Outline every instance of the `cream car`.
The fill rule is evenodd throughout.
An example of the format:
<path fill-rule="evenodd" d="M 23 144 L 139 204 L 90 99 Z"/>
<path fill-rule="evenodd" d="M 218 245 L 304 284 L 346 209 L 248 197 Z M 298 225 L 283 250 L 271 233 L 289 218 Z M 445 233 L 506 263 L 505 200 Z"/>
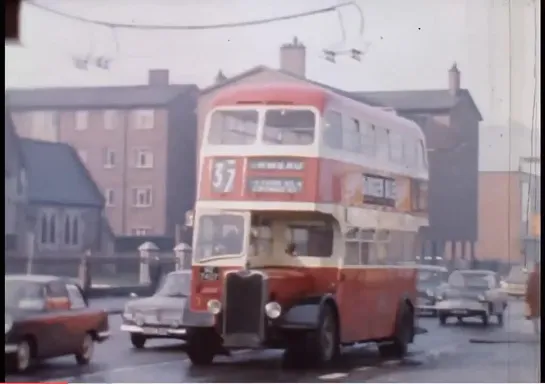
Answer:
<path fill-rule="evenodd" d="M 507 294 L 501 289 L 498 276 L 495 272 L 486 270 L 459 270 L 454 272 L 449 276 L 446 289 L 438 296 L 438 301 L 436 304 L 436 308 L 441 326 L 446 324 L 447 320 L 452 317 L 457 318 L 460 322 L 466 318 L 475 317 L 480 318 L 482 322 L 485 326 L 489 324 L 489 320 L 492 316 L 496 317 L 499 324 L 503 326 L 503 318 L 504 312 L 507 306 Z"/>

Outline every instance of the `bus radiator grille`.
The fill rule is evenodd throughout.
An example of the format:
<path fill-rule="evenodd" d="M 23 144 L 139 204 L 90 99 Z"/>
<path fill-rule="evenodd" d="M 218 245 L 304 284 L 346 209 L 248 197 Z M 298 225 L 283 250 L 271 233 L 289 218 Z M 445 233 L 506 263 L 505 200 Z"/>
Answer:
<path fill-rule="evenodd" d="M 264 307 L 263 296 L 264 283 L 262 275 L 258 274 L 251 274 L 247 275 L 236 273 L 232 273 L 226 276 L 225 289 L 225 300 L 224 329 L 226 334 L 242 333 L 249 334 L 259 334 L 262 328 Z"/>

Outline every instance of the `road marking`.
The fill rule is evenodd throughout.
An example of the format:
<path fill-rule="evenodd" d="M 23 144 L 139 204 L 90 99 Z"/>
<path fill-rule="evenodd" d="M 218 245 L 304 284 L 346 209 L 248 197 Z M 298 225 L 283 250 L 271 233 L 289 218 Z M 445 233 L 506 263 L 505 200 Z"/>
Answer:
<path fill-rule="evenodd" d="M 371 369 L 375 367 L 368 366 L 364 366 L 362 367 L 356 368 L 355 371 L 361 372 L 370 370 Z"/>
<path fill-rule="evenodd" d="M 389 361 L 385 361 L 380 365 L 389 367 L 393 366 L 396 366 L 400 364 L 401 364 L 401 360 L 387 360 Z"/>
<path fill-rule="evenodd" d="M 184 357 L 186 358 L 165 361 L 146 364 L 141 364 L 111 369 L 108 369 L 97 371 L 67 377 L 57 378 L 51 378 L 46 381 L 53 381 L 66 382 L 77 381 L 97 375 L 115 374 L 119 373 L 128 372 L 139 369 L 143 368 L 160 367 L 174 363 L 179 364 L 180 362 L 184 362 L 189 361 L 189 357 Z M 254 350 L 239 350 L 231 353 L 231 355 L 240 355 L 252 352 Z"/>
<path fill-rule="evenodd" d="M 318 379 L 323 380 L 334 380 L 346 377 L 349 375 L 346 373 L 330 373 L 332 374 L 327 374 L 319 376 L 318 375 Z"/>

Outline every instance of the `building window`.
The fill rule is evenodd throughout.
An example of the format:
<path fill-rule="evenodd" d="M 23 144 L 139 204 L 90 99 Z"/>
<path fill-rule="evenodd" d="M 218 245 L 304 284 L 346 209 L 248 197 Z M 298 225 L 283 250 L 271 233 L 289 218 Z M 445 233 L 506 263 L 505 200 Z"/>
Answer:
<path fill-rule="evenodd" d="M 131 230 L 131 234 L 134 236 L 145 236 L 150 235 L 151 231 L 152 230 L 148 227 L 136 227 L 138 228 L 134 228 Z"/>
<path fill-rule="evenodd" d="M 133 205 L 136 207 L 148 207 L 152 205 L 152 188 L 150 187 L 135 187 L 137 188 L 133 188 Z"/>
<path fill-rule="evenodd" d="M 48 141 L 55 142 L 59 141 L 59 130 L 60 124 L 59 113 L 55 111 L 37 111 L 32 113 L 31 138 L 35 139 Z"/>
<path fill-rule="evenodd" d="M 106 189 L 105 192 L 105 197 L 106 205 L 110 207 L 114 206 L 115 204 L 115 193 L 114 189 Z"/>
<path fill-rule="evenodd" d="M 64 219 L 64 244 L 71 246 L 76 246 L 80 244 L 80 236 L 81 238 L 80 230 L 79 215 L 75 214 L 67 214 Z"/>
<path fill-rule="evenodd" d="M 119 125 L 121 120 L 120 117 L 121 117 L 119 111 L 113 110 L 106 110 L 103 115 L 104 121 L 104 129 L 109 130 L 113 130 Z"/>
<path fill-rule="evenodd" d="M 86 150 L 78 150 L 77 152 L 80 159 L 82 163 L 86 164 L 88 160 L 88 155 Z"/>
<path fill-rule="evenodd" d="M 349 118 L 347 123 L 342 132 L 343 136 L 343 148 L 349 151 L 354 152 L 360 152 L 361 150 L 360 124 L 357 119 Z"/>
<path fill-rule="evenodd" d="M 115 166 L 115 152 L 109 148 L 104 148 L 103 151 L 103 162 L 104 168 L 114 168 Z"/>
<path fill-rule="evenodd" d="M 147 149 L 136 149 L 135 152 L 135 166 L 138 168 L 153 168 L 153 161 L 154 159 L 152 151 Z"/>
<path fill-rule="evenodd" d="M 155 124 L 155 111 L 153 110 L 140 110 L 135 112 L 135 128 L 138 129 L 153 129 Z"/>
<path fill-rule="evenodd" d="M 57 217 L 54 213 L 50 212 L 42 213 L 40 221 L 40 240 L 41 244 L 56 244 L 56 232 L 57 230 L 56 225 Z"/>
<path fill-rule="evenodd" d="M 77 111 L 75 114 L 75 129 L 78 131 L 82 131 L 87 129 L 88 127 L 88 120 L 89 122 L 88 115 L 88 111 Z"/>

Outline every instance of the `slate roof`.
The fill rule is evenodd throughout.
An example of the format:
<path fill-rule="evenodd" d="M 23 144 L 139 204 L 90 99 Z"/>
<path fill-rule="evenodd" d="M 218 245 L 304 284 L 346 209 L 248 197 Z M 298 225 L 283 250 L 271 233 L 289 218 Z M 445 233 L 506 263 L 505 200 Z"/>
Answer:
<path fill-rule="evenodd" d="M 69 87 L 26 89 L 12 89 L 6 90 L 6 99 L 9 106 L 13 109 L 57 109 L 61 107 L 70 109 L 85 108 L 116 108 L 147 107 L 164 106 L 180 95 L 190 95 L 192 90 L 198 90 L 198 86 L 191 84 L 183 85 L 150 85 L 95 87 Z"/>
<path fill-rule="evenodd" d="M 406 112 L 418 113 L 447 111 L 453 108 L 459 102 L 460 98 L 468 98 L 482 121 L 482 117 L 471 95 L 467 89 L 461 89 L 457 95 L 453 95 L 448 89 L 442 90 L 416 90 L 394 91 L 356 92 L 350 92 L 354 97 L 363 100 L 371 100 L 393 108 L 401 113 Z"/>
<path fill-rule="evenodd" d="M 104 198 L 85 167 L 72 147 L 67 144 L 27 139 L 20 139 L 21 145 L 26 167 L 28 188 L 28 199 L 30 203 L 45 204 L 56 204 L 78 206 L 100 207 L 104 206 Z"/>
<path fill-rule="evenodd" d="M 281 73 L 292 78 L 301 80 L 306 82 L 329 90 L 333 92 L 359 102 L 363 102 L 369 105 L 376 106 L 386 106 L 379 101 L 363 96 L 355 95 L 351 93 L 331 86 L 308 79 L 280 69 L 274 69 L 266 66 L 260 65 L 228 78 L 220 82 L 203 89 L 200 94 L 206 94 L 230 84 L 234 83 L 247 77 L 265 71 L 271 71 Z"/>

